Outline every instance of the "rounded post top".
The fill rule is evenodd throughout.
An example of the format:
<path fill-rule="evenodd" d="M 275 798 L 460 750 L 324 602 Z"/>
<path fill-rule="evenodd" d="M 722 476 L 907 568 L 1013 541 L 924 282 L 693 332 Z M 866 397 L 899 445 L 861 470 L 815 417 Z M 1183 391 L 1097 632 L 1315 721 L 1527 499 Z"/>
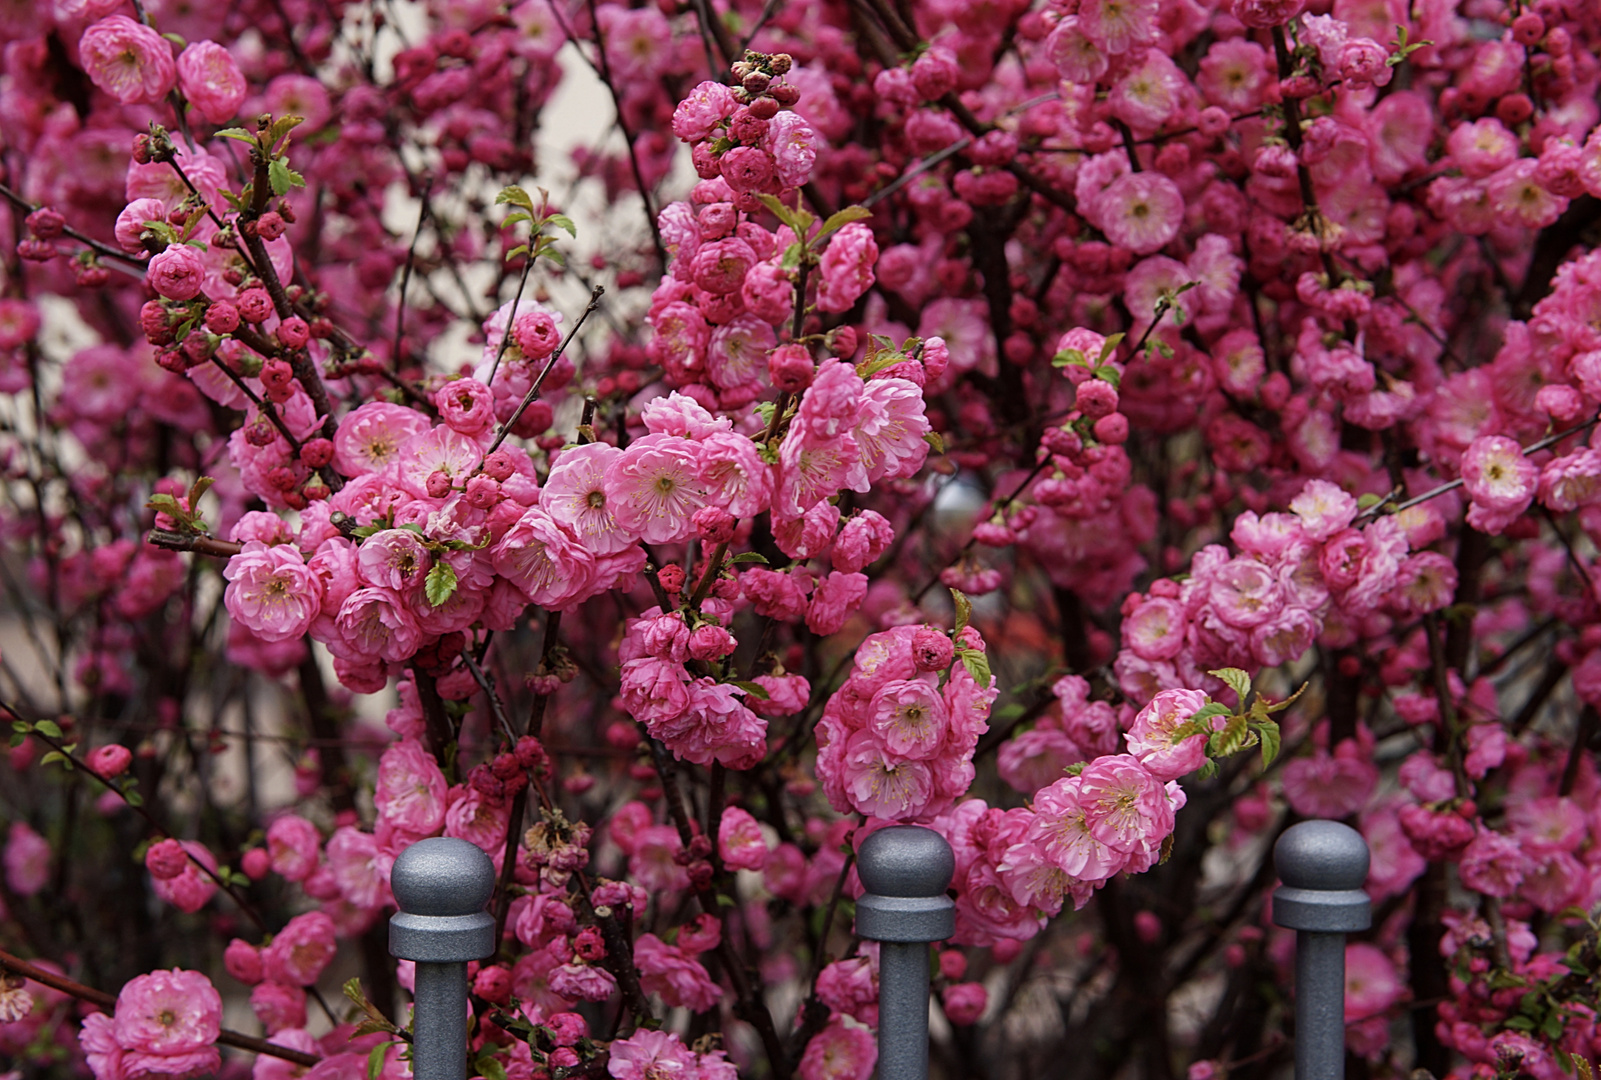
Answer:
<path fill-rule="evenodd" d="M 878 896 L 919 898 L 942 897 L 949 886 L 955 869 L 954 855 L 948 841 L 932 830 L 921 826 L 903 825 L 887 827 L 871 834 L 862 842 L 858 854 L 858 873 L 866 892 Z"/>
<path fill-rule="evenodd" d="M 495 872 L 490 857 L 475 845 L 460 838 L 436 837 L 417 841 L 395 859 L 391 875 L 391 890 L 401 911 L 410 915 L 431 916 L 463 916 L 479 913 L 494 892 Z"/>
<path fill-rule="evenodd" d="M 1295 824 L 1281 835 L 1274 847 L 1274 866 L 1284 885 L 1294 889 L 1321 891 L 1361 890 L 1369 873 L 1370 853 L 1362 834 L 1340 822 L 1328 820 L 1311 820 Z"/>

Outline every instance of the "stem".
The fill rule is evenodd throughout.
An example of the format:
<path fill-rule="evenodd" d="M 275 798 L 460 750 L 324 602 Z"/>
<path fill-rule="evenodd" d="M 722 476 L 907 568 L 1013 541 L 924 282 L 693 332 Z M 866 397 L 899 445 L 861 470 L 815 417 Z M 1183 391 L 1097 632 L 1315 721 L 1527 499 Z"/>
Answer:
<path fill-rule="evenodd" d="M 592 291 L 590 301 L 557 350 L 553 353 L 516 410 L 500 427 L 496 437 L 484 456 L 491 454 L 502 444 L 525 410 L 537 397 L 543 382 L 592 312 L 596 310 L 605 291 L 603 286 L 595 286 Z"/>

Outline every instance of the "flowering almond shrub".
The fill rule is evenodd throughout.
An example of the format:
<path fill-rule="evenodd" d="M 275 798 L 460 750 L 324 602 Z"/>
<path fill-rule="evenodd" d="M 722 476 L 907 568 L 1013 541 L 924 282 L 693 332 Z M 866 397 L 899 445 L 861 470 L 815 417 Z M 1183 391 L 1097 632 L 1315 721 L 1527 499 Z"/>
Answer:
<path fill-rule="evenodd" d="M 493 860 L 498 953 L 471 967 L 471 1072 L 491 1080 L 868 1080 L 876 1063 L 877 951 L 851 931 L 861 840 L 891 822 L 926 824 L 955 849 L 956 934 L 937 950 L 935 1071 L 944 1076 L 1267 1080 L 1289 1068 L 1292 937 L 1271 924 L 1272 840 L 1303 817 L 1346 819 L 1368 839 L 1375 927 L 1348 945 L 1347 1048 L 1352 1077 L 1592 1078 L 1601 919 L 1601 454 L 1590 445 L 1601 403 L 1601 8 L 1571 0 L 521 0 L 40 1 L 1 9 L 0 578 L 0 707 L 13 732 L 0 795 L 0 1076 L 399 1078 L 410 1074 L 410 967 L 387 956 L 393 860 L 422 837 L 462 837 Z M 561 161 L 543 136 L 566 75 L 586 68 L 615 112 Z"/>

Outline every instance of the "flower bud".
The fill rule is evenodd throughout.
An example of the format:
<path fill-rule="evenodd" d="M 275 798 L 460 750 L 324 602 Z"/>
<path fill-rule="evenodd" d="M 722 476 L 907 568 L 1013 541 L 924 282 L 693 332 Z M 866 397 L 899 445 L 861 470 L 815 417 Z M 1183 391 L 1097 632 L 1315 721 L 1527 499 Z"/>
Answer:
<path fill-rule="evenodd" d="M 940 672 L 950 669 L 954 656 L 954 645 L 950 637 L 943 632 L 933 627 L 923 625 L 914 636 L 912 646 L 914 663 L 920 672 Z"/>
<path fill-rule="evenodd" d="M 437 469 L 430 473 L 426 480 L 426 490 L 429 497 L 440 499 L 447 497 L 453 488 L 451 476 L 442 470 Z"/>
<path fill-rule="evenodd" d="M 102 777 L 109 778 L 120 775 L 128 769 L 131 763 L 132 754 L 128 748 L 120 744 L 113 743 L 98 747 L 89 753 L 87 761 L 90 767 Z"/>
<path fill-rule="evenodd" d="M 776 388 L 792 393 L 797 393 L 809 387 L 815 374 L 815 364 L 804 346 L 791 344 L 780 346 L 768 353 L 768 369 L 770 380 Z"/>
<path fill-rule="evenodd" d="M 168 880 L 178 877 L 186 868 L 189 856 L 178 840 L 167 838 L 153 844 L 146 852 L 145 864 L 152 876 L 160 880 Z"/>

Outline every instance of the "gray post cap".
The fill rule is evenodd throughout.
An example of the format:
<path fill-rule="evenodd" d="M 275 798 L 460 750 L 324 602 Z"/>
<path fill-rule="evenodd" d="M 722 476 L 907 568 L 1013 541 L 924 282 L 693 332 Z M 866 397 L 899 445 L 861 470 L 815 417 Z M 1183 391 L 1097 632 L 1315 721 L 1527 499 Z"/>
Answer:
<path fill-rule="evenodd" d="M 858 855 L 858 873 L 866 893 L 857 901 L 856 922 L 857 933 L 870 940 L 894 942 L 933 942 L 949 938 L 955 930 L 954 903 L 946 894 L 956 865 L 949 843 L 935 831 L 919 826 L 891 826 L 875 832 L 862 842 Z"/>
<path fill-rule="evenodd" d="M 390 952 L 397 958 L 436 963 L 465 962 L 494 954 L 494 917 L 482 911 L 495 888 L 495 872 L 490 858 L 474 844 L 458 838 L 435 837 L 416 842 L 399 855 L 392 866 L 390 885 L 400 911 L 390 919 Z"/>
<path fill-rule="evenodd" d="M 1273 895 L 1273 914 L 1275 923 L 1286 928 L 1319 932 L 1348 932 L 1366 930 L 1371 924 L 1371 901 L 1362 888 L 1370 867 L 1370 850 L 1360 833 L 1338 821 L 1310 820 L 1293 826 L 1281 835 L 1274 848 L 1274 866 L 1283 884 Z"/>

